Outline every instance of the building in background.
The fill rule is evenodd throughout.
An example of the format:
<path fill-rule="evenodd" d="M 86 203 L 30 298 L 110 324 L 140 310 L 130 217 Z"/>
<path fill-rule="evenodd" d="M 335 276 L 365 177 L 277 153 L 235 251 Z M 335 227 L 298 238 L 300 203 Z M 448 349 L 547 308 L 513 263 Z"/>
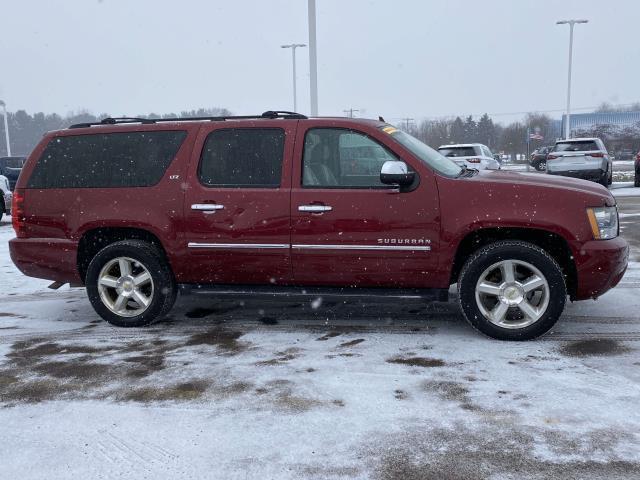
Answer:
<path fill-rule="evenodd" d="M 617 159 L 626 159 L 631 153 L 640 149 L 640 111 L 628 112 L 593 113 L 571 114 L 570 127 L 572 137 L 599 137 L 604 141 L 610 153 L 614 154 Z M 563 115 L 561 123 L 561 132 L 565 129 L 566 115 Z"/>

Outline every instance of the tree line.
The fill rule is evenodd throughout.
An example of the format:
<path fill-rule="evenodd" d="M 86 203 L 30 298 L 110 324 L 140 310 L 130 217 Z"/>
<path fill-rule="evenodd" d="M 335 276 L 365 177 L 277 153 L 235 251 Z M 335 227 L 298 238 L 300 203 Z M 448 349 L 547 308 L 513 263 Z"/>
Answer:
<path fill-rule="evenodd" d="M 114 116 L 106 113 L 95 115 L 85 111 L 70 114 L 63 117 L 57 114 L 47 114 L 40 112 L 31 115 L 22 109 L 15 112 L 7 112 L 7 119 L 9 130 L 12 155 L 28 155 L 47 131 L 63 129 L 77 123 L 98 122 L 104 118 Z M 230 111 L 224 108 L 202 108 L 195 110 L 182 111 L 178 113 L 159 114 L 153 113 L 142 115 L 136 115 L 137 118 L 168 118 L 214 116 L 224 116 L 231 115 Z M 6 156 L 6 151 L 4 127 L 4 122 L 0 121 L 0 156 Z"/>
<path fill-rule="evenodd" d="M 531 139 L 528 146 L 531 151 L 541 146 L 552 144 L 561 135 L 559 122 L 544 114 L 536 113 L 527 114 L 522 120 L 503 125 L 496 122 L 486 113 L 476 119 L 472 116 L 432 119 L 427 119 L 418 123 L 400 126 L 427 144 L 435 148 L 441 145 L 456 143 L 481 143 L 487 145 L 493 152 L 511 154 L 512 158 L 527 152 L 528 133 L 535 133 L 543 136 L 542 140 Z M 95 115 L 85 111 L 64 116 L 41 113 L 30 114 L 23 110 L 7 113 L 13 155 L 28 155 L 45 132 L 65 128 L 75 123 L 96 122 L 111 115 L 106 113 Z M 606 141 L 615 139 L 623 142 L 626 148 L 635 148 L 640 138 L 640 125 L 621 130 L 610 126 L 598 126 L 591 130 L 579 132 L 581 136 L 597 136 Z M 140 118 L 164 118 L 218 116 L 233 115 L 230 111 L 224 108 L 215 107 L 164 114 L 151 113 L 136 116 Z M 603 103 L 596 111 L 600 112 L 613 111 L 629 111 L 630 107 L 619 109 Z M 6 155 L 5 142 L 0 140 L 0 156 Z M 0 139 L 4 139 L 4 124 L 0 121 Z M 640 111 L 640 103 L 636 108 Z"/>
<path fill-rule="evenodd" d="M 542 145 L 546 145 L 554 142 L 559 134 L 558 124 L 545 114 L 527 114 L 522 121 L 517 121 L 504 125 L 496 123 L 486 113 L 476 120 L 471 115 L 463 119 L 460 117 L 425 120 L 416 125 L 409 125 L 408 129 L 410 133 L 429 145 L 435 148 L 441 145 L 455 143 L 481 143 L 487 145 L 494 153 L 501 152 L 514 156 L 526 153 L 528 133 L 536 133 L 542 136 L 541 140 L 530 140 L 529 147 L 532 150 Z"/>

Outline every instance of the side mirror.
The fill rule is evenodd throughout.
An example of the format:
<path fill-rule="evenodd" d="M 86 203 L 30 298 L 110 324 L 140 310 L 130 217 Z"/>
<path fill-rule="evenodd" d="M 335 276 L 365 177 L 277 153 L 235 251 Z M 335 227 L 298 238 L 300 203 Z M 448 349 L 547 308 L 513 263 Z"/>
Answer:
<path fill-rule="evenodd" d="M 380 174 L 380 181 L 385 184 L 393 185 L 406 186 L 410 185 L 414 182 L 415 176 L 415 172 L 409 172 L 407 164 L 401 161 L 386 161 L 382 166 Z"/>

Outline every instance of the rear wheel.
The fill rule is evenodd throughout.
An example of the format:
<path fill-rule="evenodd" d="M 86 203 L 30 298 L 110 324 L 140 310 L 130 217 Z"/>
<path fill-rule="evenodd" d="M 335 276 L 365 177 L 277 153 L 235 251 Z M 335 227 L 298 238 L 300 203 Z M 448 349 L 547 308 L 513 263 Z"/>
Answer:
<path fill-rule="evenodd" d="M 598 183 L 605 187 L 607 187 L 609 184 L 609 176 L 608 171 L 603 173 L 598 181 Z"/>
<path fill-rule="evenodd" d="M 460 305 L 466 318 L 472 326 L 491 337 L 503 340 L 526 340 L 535 338 L 547 332 L 557 321 L 563 311 L 566 299 L 566 287 L 562 271 L 557 262 L 542 249 L 529 243 L 516 241 L 504 241 L 491 244 L 479 250 L 467 261 L 459 277 L 458 288 Z"/>
<path fill-rule="evenodd" d="M 640 172 L 635 171 L 634 186 L 636 187 L 640 187 Z"/>
<path fill-rule="evenodd" d="M 175 301 L 177 290 L 173 275 L 161 251 L 155 246 L 147 242 L 135 240 L 127 240 L 114 243 L 102 249 L 91 261 L 87 270 L 86 283 L 88 297 L 97 313 L 104 319 L 114 325 L 124 327 L 137 327 L 147 325 L 168 313 Z"/>
<path fill-rule="evenodd" d="M 546 169 L 546 162 L 545 160 L 541 160 L 536 166 L 536 170 L 541 171 L 545 171 Z"/>

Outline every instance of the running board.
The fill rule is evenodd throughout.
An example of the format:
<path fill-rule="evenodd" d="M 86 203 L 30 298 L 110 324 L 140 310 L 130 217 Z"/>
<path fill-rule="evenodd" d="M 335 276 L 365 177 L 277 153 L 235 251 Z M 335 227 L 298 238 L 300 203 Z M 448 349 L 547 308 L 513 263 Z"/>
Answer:
<path fill-rule="evenodd" d="M 418 299 L 426 301 L 437 301 L 444 302 L 448 301 L 448 289 L 408 289 L 374 288 L 330 287 L 273 286 L 269 285 L 257 285 L 253 286 L 239 285 L 179 284 L 179 290 L 182 295 L 204 295 L 238 297 L 255 296 L 260 296 L 276 298 L 287 297 L 334 297 L 357 298 L 375 298 Z"/>

